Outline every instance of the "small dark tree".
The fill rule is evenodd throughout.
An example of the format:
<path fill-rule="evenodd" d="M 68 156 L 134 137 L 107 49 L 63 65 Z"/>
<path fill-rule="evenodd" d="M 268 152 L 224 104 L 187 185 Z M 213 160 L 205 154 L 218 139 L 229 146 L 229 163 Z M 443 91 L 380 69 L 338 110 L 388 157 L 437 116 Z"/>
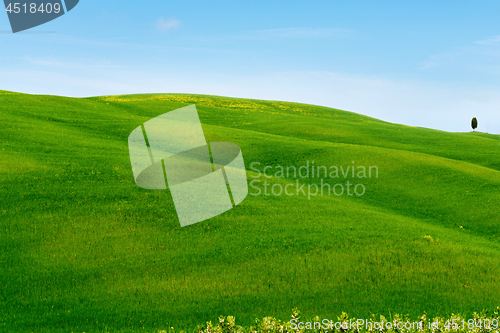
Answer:
<path fill-rule="evenodd" d="M 476 128 L 477 128 L 478 124 L 476 117 L 473 117 L 471 122 L 471 126 L 473 130 L 474 132 Z"/>

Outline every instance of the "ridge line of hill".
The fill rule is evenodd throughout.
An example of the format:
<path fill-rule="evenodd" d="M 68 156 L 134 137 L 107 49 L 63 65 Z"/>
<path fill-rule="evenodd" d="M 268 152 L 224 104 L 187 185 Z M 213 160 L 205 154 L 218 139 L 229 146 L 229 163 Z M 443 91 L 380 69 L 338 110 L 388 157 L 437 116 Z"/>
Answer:
<path fill-rule="evenodd" d="M 429 154 L 431 153 L 420 152 L 412 150 L 407 150 L 396 148 L 376 146 L 377 145 L 362 144 L 358 144 L 339 142 L 327 141 L 296 137 L 294 136 L 289 136 L 281 134 L 275 134 L 253 130 L 239 128 L 208 124 L 203 124 L 203 126 L 208 126 L 239 130 L 240 131 L 250 132 L 273 136 L 297 139 L 311 142 L 315 142 L 327 144 L 338 145 L 351 146 L 366 147 L 382 149 L 399 151 L 400 152 L 407 152 L 426 156 L 430 156 L 450 161 L 459 162 L 477 167 L 485 168 L 485 169 L 496 172 L 500 172 L 499 170 L 495 169 L 482 165 L 470 162 L 470 161 L 455 159 L 439 155 Z"/>

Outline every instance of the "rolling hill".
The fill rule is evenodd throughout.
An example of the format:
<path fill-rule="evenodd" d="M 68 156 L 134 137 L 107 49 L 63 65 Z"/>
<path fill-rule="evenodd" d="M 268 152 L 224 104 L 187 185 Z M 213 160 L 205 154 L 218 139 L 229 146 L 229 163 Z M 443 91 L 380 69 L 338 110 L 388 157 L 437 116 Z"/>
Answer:
<path fill-rule="evenodd" d="M 426 311 L 428 315 L 469 314 L 500 305 L 500 141 L 498 135 L 479 133 L 452 133 L 389 123 L 347 111 L 295 103 L 180 94 L 158 94 L 72 98 L 32 95 L 0 91 L 0 272 L 0 331 L 28 332 L 155 331 L 169 328 L 190 330 L 221 315 L 234 315 L 239 323 L 250 324 L 256 317 L 271 316 L 288 319 L 293 308 L 299 308 L 305 317 L 333 318 L 343 312 L 366 319 L 372 313 L 401 313 L 416 317 Z M 134 184 L 126 140 L 131 131 L 153 117 L 195 103 L 208 141 L 228 141 L 241 146 L 249 183 L 254 182 L 245 201 L 218 217 L 181 229 L 169 191 L 143 190 Z M 321 181 L 331 184 L 363 184 L 364 195 L 301 195 L 264 195 L 264 180 L 272 188 L 322 185 Z M 321 167 L 376 167 L 377 173 L 363 179 L 349 172 L 336 178 L 276 176 L 277 166 L 298 168 L 313 164 Z M 261 174 L 268 165 L 267 177 Z"/>

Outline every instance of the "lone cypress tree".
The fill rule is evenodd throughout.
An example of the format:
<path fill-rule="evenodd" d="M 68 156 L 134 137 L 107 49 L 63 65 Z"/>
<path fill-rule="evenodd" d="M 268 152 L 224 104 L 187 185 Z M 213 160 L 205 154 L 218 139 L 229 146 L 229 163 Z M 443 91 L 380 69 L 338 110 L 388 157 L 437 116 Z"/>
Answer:
<path fill-rule="evenodd" d="M 477 128 L 478 124 L 476 117 L 473 117 L 471 122 L 471 126 L 473 130 L 474 132 L 476 128 Z"/>

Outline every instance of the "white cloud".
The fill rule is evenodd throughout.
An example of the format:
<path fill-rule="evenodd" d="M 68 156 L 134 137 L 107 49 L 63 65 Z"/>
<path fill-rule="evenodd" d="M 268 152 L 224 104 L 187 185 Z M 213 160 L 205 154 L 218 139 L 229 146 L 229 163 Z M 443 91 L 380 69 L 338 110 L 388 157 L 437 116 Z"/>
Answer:
<path fill-rule="evenodd" d="M 75 69 L 86 69 L 121 68 L 121 67 L 108 60 L 80 59 L 76 59 L 64 60 L 52 57 L 36 58 L 26 57 L 25 59 L 30 63 L 37 66 L 42 67 L 61 67 Z"/>
<path fill-rule="evenodd" d="M 343 35 L 350 31 L 345 29 L 333 28 L 283 28 L 279 29 L 253 30 L 242 34 L 242 37 L 246 37 L 259 39 L 264 38 L 322 38 Z"/>
<path fill-rule="evenodd" d="M 500 48 L 500 36 L 498 36 L 487 40 L 477 41 L 472 44 L 467 45 L 457 48 L 451 49 L 443 53 L 433 54 L 429 55 L 427 59 L 420 64 L 419 69 L 424 70 L 431 70 L 438 67 L 444 68 L 452 70 L 456 73 L 467 73 L 470 75 L 482 75 L 483 77 L 478 79 L 484 83 L 484 75 L 489 76 L 500 74 L 499 68 Z"/>
<path fill-rule="evenodd" d="M 259 41 L 266 40 L 289 39 L 316 39 L 338 37 L 346 37 L 353 33 L 352 30 L 337 28 L 299 28 L 284 28 L 274 29 L 254 30 L 230 32 L 225 35 L 197 37 L 191 39 L 206 42 L 212 42 L 248 40 L 255 40 Z"/>
<path fill-rule="evenodd" d="M 456 59 L 456 55 L 452 53 L 446 53 L 448 54 L 442 53 L 444 54 L 438 54 L 430 55 L 427 60 L 422 63 L 420 67 L 420 69 L 425 70 L 437 67 L 451 63 L 455 61 Z"/>
<path fill-rule="evenodd" d="M 497 36 L 490 39 L 478 41 L 474 42 L 477 44 L 486 45 L 490 45 L 499 44 L 500 42 L 500 36 Z"/>
<path fill-rule="evenodd" d="M 169 30 L 178 28 L 180 25 L 180 21 L 178 20 L 172 19 L 164 20 L 162 16 L 156 23 L 156 28 L 160 31 L 167 31 Z"/>

